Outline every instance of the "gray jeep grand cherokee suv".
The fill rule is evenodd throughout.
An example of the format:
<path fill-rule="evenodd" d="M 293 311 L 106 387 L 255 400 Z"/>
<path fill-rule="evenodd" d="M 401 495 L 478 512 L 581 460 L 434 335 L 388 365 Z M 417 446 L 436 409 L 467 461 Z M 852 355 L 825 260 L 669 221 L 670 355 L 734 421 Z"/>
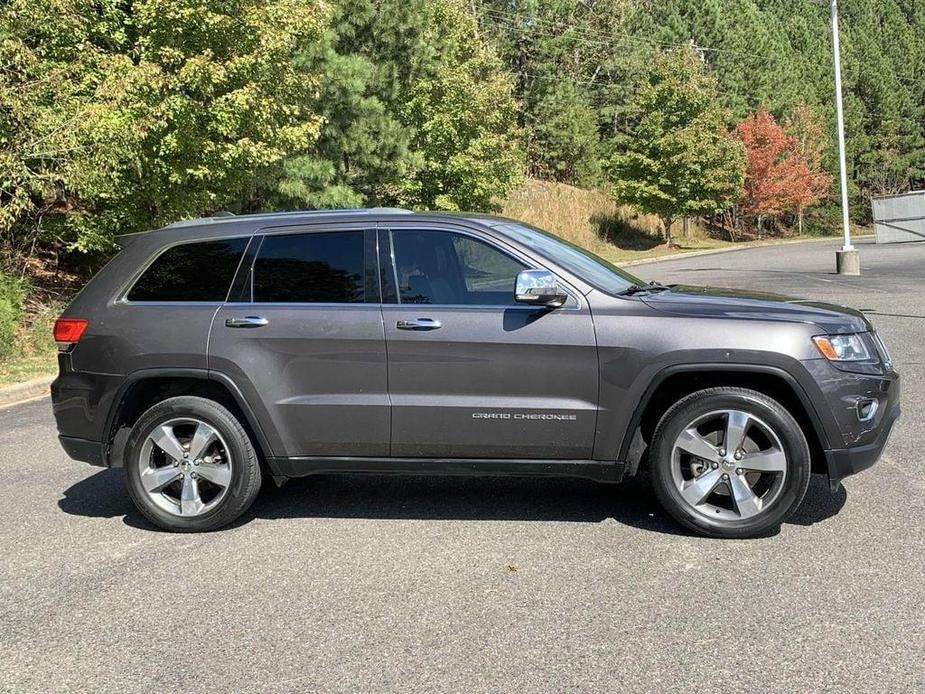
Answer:
<path fill-rule="evenodd" d="M 420 214 L 384 209 L 287 213 L 199 219 L 120 239 L 123 250 L 80 292 L 55 326 L 60 372 L 52 387 L 53 405 L 63 448 L 77 460 L 125 469 L 128 492 L 145 517 L 172 531 L 204 531 L 227 525 L 248 509 L 267 475 L 280 484 L 290 477 L 326 473 L 579 476 L 612 483 L 647 468 L 659 500 L 677 521 L 708 536 L 743 537 L 766 533 L 787 518 L 803 500 L 812 471 L 828 474 L 831 485 L 875 463 L 899 414 L 899 379 L 882 342 L 862 314 L 850 309 L 770 295 L 649 284 L 545 232 L 511 220 L 477 215 Z"/>

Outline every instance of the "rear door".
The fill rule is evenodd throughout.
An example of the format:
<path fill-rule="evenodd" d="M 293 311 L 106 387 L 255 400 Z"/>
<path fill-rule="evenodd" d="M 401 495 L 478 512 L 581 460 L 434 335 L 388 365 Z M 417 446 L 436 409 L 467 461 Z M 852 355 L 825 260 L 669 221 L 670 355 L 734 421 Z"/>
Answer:
<path fill-rule="evenodd" d="M 580 293 L 570 289 L 571 298 L 566 307 L 551 310 L 514 303 L 514 284 L 518 271 L 540 265 L 479 230 L 433 224 L 423 228 L 412 223 L 398 223 L 380 231 L 384 323 L 389 357 L 389 392 L 392 404 L 392 456 L 400 457 L 590 459 L 596 423 L 598 387 L 598 365 L 595 336 L 589 308 Z"/>
<path fill-rule="evenodd" d="M 249 401 L 259 406 L 258 418 L 267 423 L 275 456 L 388 456 L 390 435 L 385 345 L 378 284 L 375 231 L 364 225 L 327 225 L 264 231 L 256 236 L 227 303 L 217 313 L 210 338 L 209 367 L 230 377 Z"/>

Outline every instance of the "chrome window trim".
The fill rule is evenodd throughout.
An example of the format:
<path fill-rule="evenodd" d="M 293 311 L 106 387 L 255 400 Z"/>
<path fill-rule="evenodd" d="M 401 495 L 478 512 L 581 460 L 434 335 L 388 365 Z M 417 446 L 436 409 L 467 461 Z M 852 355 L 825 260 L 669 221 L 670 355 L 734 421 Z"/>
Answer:
<path fill-rule="evenodd" d="M 247 307 L 251 308 L 257 306 L 272 308 L 303 307 L 341 308 L 346 307 L 374 307 L 377 309 L 381 305 L 375 302 L 245 302 L 235 301 L 233 302 L 225 302 L 220 306 L 231 308 L 242 307 Z"/>

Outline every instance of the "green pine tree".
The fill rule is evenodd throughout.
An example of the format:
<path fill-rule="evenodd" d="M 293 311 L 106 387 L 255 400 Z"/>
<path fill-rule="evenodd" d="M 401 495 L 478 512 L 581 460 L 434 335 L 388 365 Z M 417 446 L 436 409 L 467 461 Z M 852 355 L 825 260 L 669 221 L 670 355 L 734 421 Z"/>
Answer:
<path fill-rule="evenodd" d="M 388 200 L 396 183 L 405 176 L 414 157 L 409 147 L 414 131 L 401 122 L 399 112 L 407 95 L 417 80 L 435 70 L 437 66 L 437 47 L 429 43 L 429 28 L 433 19 L 432 9 L 422 0 L 338 0 L 326 31 L 319 41 L 306 41 L 296 61 L 305 74 L 320 74 L 319 90 L 311 105 L 324 118 L 317 144 L 308 152 L 287 158 L 274 172 L 271 190 L 260 205 L 272 207 L 338 208 L 375 204 Z"/>

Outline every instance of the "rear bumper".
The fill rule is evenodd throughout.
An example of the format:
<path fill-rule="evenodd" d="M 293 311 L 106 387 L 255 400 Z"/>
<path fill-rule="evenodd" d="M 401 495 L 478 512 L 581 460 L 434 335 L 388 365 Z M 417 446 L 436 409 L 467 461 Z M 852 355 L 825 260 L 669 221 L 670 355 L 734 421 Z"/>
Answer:
<path fill-rule="evenodd" d="M 103 447 L 100 442 L 74 437 L 59 435 L 59 440 L 63 449 L 72 459 L 98 466 L 105 466 L 103 451 Z"/>
<path fill-rule="evenodd" d="M 864 445 L 842 449 L 829 450 L 825 451 L 831 489 L 835 491 L 844 478 L 862 471 L 874 465 L 880 457 L 888 441 L 894 425 L 901 413 L 900 407 L 897 403 L 884 418 L 879 432 L 872 442 Z"/>
<path fill-rule="evenodd" d="M 59 354 L 59 374 L 50 387 L 53 413 L 56 421 L 58 431 L 62 436 L 89 441 L 103 441 L 107 434 L 105 426 L 114 404 L 114 399 L 125 380 L 124 376 L 73 371 L 70 354 Z"/>
<path fill-rule="evenodd" d="M 108 420 L 118 388 L 125 380 L 123 376 L 74 371 L 71 362 L 72 354 L 58 354 L 59 374 L 50 387 L 53 414 L 56 421 L 61 446 L 72 459 L 98 466 L 107 466 L 111 464 L 107 457 L 103 441 L 107 438 L 105 425 Z"/>

